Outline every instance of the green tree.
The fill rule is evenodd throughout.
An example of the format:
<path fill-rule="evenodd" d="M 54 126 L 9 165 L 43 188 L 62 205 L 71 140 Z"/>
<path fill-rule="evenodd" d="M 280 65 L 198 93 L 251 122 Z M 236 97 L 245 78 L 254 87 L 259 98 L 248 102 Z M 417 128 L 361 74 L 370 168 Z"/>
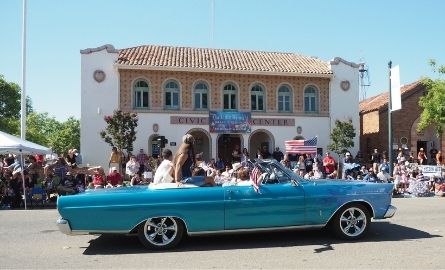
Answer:
<path fill-rule="evenodd" d="M 416 130 L 422 131 L 430 126 L 434 127 L 437 136 L 441 137 L 443 133 L 443 128 L 445 124 L 445 80 L 440 78 L 434 80 L 429 78 L 425 78 L 422 82 L 425 86 L 427 91 L 425 95 L 421 97 L 419 101 L 419 105 L 422 109 L 422 112 L 420 116 L 420 120 Z M 437 66 L 436 61 L 431 59 L 429 63 L 430 64 L 434 72 L 439 74 L 439 76 L 445 74 L 445 65 Z"/>
<path fill-rule="evenodd" d="M 127 154 L 133 151 L 133 143 L 136 138 L 136 133 L 135 129 L 138 124 L 138 118 L 136 113 L 123 112 L 120 110 L 115 110 L 112 116 L 105 116 L 104 119 L 107 125 L 106 129 L 101 131 L 100 134 L 101 138 L 107 143 L 117 148 L 120 153 L 124 150 L 128 153 Z"/>
<path fill-rule="evenodd" d="M 353 140 L 356 135 L 354 127 L 351 120 L 345 121 L 335 120 L 335 126 L 330 134 L 330 138 L 332 143 L 328 145 L 328 150 L 335 152 L 339 157 L 347 152 L 355 145 Z M 340 172 L 339 165 L 340 167 L 340 162 L 338 162 L 337 171 Z"/>
<path fill-rule="evenodd" d="M 20 121 L 21 99 L 21 90 L 19 86 L 15 83 L 6 81 L 3 75 L 0 75 L 0 130 L 11 134 L 18 135 L 20 131 Z M 33 112 L 32 104 L 31 99 L 27 97 L 26 101 L 27 115 Z"/>
<path fill-rule="evenodd" d="M 53 132 L 51 134 L 48 139 L 49 141 L 49 146 L 57 153 L 62 154 L 66 154 L 69 149 L 80 149 L 80 121 L 72 117 L 70 117 L 64 122 L 60 124 L 60 128 Z M 53 128 L 50 124 L 49 129 Z M 57 124 L 54 125 L 57 126 Z"/>
<path fill-rule="evenodd" d="M 31 141 L 51 148 L 51 139 L 59 130 L 63 129 L 63 124 L 58 121 L 53 117 L 49 117 L 47 113 L 39 113 L 33 112 L 27 116 L 27 134 L 26 138 Z M 56 137 L 53 141 L 57 141 Z"/>

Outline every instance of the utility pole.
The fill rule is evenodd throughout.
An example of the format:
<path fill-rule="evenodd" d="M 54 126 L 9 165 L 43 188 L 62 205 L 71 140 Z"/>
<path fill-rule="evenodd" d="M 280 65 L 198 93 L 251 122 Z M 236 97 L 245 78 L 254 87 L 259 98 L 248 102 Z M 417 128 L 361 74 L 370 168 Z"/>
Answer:
<path fill-rule="evenodd" d="M 390 177 L 392 175 L 393 167 L 392 148 L 392 116 L 391 112 L 392 108 L 391 81 L 391 75 L 392 61 L 389 61 L 388 65 L 389 75 L 389 92 L 388 111 L 388 153 L 389 173 Z"/>

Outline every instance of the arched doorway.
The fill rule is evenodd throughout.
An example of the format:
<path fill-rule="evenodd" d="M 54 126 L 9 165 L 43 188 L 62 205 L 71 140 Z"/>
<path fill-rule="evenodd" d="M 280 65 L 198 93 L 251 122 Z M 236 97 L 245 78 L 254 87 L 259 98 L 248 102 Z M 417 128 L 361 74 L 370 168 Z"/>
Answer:
<path fill-rule="evenodd" d="M 159 158 L 157 157 L 161 154 L 160 151 L 160 146 L 158 141 L 156 140 L 158 136 L 161 136 L 158 134 L 153 134 L 149 136 L 148 141 L 148 155 L 152 156 L 154 158 Z"/>
<path fill-rule="evenodd" d="M 273 153 L 273 152 L 275 145 L 274 137 L 270 131 L 263 129 L 258 129 L 251 133 L 249 139 L 249 152 L 250 158 L 254 158 L 253 159 L 257 157 L 257 150 L 259 149 L 263 151 L 267 150 L 269 154 Z M 272 158 L 272 156 L 270 156 L 266 158 Z M 265 158 L 267 157 L 262 157 Z"/>
<path fill-rule="evenodd" d="M 199 128 L 195 128 L 188 131 L 187 134 L 191 134 L 194 137 L 195 141 L 195 153 L 197 154 L 202 152 L 203 154 L 203 160 L 208 161 L 210 160 L 212 155 L 211 150 L 211 139 L 210 135 L 206 130 Z"/>
<path fill-rule="evenodd" d="M 239 134 L 220 134 L 217 138 L 217 152 L 218 156 L 216 157 L 219 157 L 223 160 L 225 164 L 229 164 L 233 162 L 232 153 L 236 146 L 237 148 L 238 146 L 240 150 L 242 150 L 244 143 L 243 145 L 243 140 L 241 135 Z"/>

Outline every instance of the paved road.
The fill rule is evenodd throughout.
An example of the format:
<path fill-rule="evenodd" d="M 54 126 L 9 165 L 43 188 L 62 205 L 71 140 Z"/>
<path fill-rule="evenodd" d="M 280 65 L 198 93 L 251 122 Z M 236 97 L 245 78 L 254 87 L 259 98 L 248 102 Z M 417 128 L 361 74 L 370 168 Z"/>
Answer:
<path fill-rule="evenodd" d="M 369 236 L 358 242 L 346 242 L 335 239 L 326 231 L 299 231 L 259 234 L 199 237 L 186 239 L 176 250 L 167 252 L 154 252 L 145 250 L 135 237 L 114 235 L 90 236 L 67 236 L 58 232 L 54 222 L 58 217 L 57 210 L 40 210 L 16 211 L 8 210 L 0 211 L 0 268 L 40 268 L 49 269 L 72 268 L 170 268 L 204 269 L 213 268 L 238 269 L 242 268 L 267 269 L 271 268 L 278 269 L 324 268 L 349 269 L 365 268 L 430 269 L 445 268 L 445 198 L 393 199 L 393 203 L 398 209 L 396 216 L 390 220 L 373 222 Z"/>

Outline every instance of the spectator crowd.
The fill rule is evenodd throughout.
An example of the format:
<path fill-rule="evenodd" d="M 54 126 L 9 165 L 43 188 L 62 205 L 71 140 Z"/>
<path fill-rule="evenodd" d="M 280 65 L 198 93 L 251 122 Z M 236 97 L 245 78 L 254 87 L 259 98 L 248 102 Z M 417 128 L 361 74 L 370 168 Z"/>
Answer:
<path fill-rule="evenodd" d="M 225 162 L 220 158 L 207 160 L 203 160 L 203 153 L 195 153 L 193 136 L 186 134 L 178 151 L 174 154 L 168 149 L 164 149 L 159 157 L 148 156 L 141 148 L 136 156 L 130 153 L 127 157 L 115 147 L 112 148 L 109 158 L 108 168 L 83 164 L 81 154 L 75 149 L 70 149 L 66 155 L 28 155 L 22 164 L 20 157 L 10 154 L 0 157 L 0 196 L 2 208 L 20 208 L 25 197 L 31 201 L 36 198 L 48 202 L 55 202 L 57 196 L 71 195 L 90 189 L 109 188 L 140 185 L 174 183 L 179 186 L 190 184 L 202 186 L 229 185 L 248 185 L 252 183 L 255 159 L 275 159 L 288 169 L 305 179 L 340 179 L 346 181 L 389 182 L 394 183 L 394 194 L 409 194 L 415 196 L 426 196 L 445 193 L 445 183 L 443 176 L 426 177 L 418 165 L 430 164 L 444 168 L 442 152 L 438 151 L 430 160 L 421 148 L 416 158 L 412 153 L 407 155 L 400 149 L 393 163 L 393 171 L 391 176 L 387 154 L 376 149 L 369 158 L 363 157 L 359 151 L 354 158 L 348 151 L 341 162 L 327 152 L 323 156 L 319 154 L 309 154 L 293 155 L 283 154 L 278 147 L 272 154 L 259 149 L 255 157 L 249 157 L 249 150 L 236 147 L 232 154 L 232 162 Z"/>

